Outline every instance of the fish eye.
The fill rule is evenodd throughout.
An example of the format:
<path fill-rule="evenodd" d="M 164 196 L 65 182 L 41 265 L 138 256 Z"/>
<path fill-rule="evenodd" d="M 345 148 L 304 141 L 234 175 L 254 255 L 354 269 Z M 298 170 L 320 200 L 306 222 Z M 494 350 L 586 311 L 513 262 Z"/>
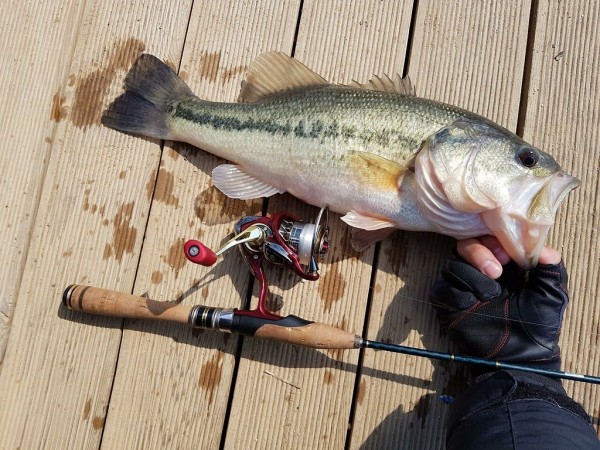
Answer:
<path fill-rule="evenodd" d="M 533 167 L 537 164 L 538 160 L 538 154 L 529 148 L 523 148 L 518 151 L 517 155 L 520 161 L 525 167 L 529 168 Z"/>

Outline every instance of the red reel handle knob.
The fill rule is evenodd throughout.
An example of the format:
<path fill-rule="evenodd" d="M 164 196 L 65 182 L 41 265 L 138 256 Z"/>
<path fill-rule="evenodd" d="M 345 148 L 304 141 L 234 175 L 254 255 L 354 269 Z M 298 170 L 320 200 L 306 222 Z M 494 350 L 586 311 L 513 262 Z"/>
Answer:
<path fill-rule="evenodd" d="M 197 240 L 189 240 L 184 243 L 184 252 L 187 259 L 192 262 L 200 265 L 207 266 L 212 266 L 216 262 L 217 258 L 216 253 Z"/>

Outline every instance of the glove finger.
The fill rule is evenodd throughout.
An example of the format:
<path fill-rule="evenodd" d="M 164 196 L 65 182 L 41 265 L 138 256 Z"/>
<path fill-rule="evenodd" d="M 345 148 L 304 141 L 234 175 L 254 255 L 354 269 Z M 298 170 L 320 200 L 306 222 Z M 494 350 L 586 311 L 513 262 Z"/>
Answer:
<path fill-rule="evenodd" d="M 440 316 L 451 316 L 457 312 L 461 312 L 473 306 L 479 302 L 471 292 L 458 289 L 452 286 L 451 284 L 444 280 L 440 280 L 434 284 L 431 290 L 431 300 Z"/>
<path fill-rule="evenodd" d="M 500 284 L 494 280 L 488 277 L 472 266 L 465 262 L 459 259 L 454 259 L 449 262 L 447 270 L 442 272 L 443 278 L 454 287 L 462 291 L 471 292 L 478 299 L 482 301 L 488 301 L 502 296 L 502 288 Z"/>

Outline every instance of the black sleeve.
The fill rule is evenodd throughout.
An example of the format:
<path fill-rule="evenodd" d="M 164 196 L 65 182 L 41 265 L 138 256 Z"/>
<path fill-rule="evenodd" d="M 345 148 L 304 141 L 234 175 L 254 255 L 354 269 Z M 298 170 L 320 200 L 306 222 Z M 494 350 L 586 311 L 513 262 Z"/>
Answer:
<path fill-rule="evenodd" d="M 540 449 L 600 449 L 600 443 L 588 416 L 580 405 L 568 396 L 559 382 L 537 375 L 511 371 L 499 371 L 481 377 L 451 405 L 448 423 L 447 450 L 476 450 L 513 449 L 519 450 Z"/>

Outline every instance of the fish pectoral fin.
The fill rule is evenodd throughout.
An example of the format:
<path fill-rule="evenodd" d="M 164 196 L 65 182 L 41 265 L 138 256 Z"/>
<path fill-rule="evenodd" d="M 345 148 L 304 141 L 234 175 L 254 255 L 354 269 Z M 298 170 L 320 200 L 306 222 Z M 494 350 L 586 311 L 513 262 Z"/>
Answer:
<path fill-rule="evenodd" d="M 375 243 L 384 239 L 398 229 L 394 227 L 389 227 L 371 231 L 368 230 L 353 228 L 351 232 L 351 244 L 353 249 L 359 252 L 362 252 Z"/>
<path fill-rule="evenodd" d="M 371 186 L 375 186 L 384 189 L 398 190 L 402 177 L 409 169 L 393 161 L 374 154 L 361 151 L 350 151 L 346 156 L 350 168 L 358 177 L 361 182 Z"/>
<path fill-rule="evenodd" d="M 294 91 L 324 87 L 330 85 L 325 79 L 295 59 L 281 52 L 269 52 L 261 55 L 251 63 L 238 98 L 238 102 L 255 102 L 274 95 Z"/>
<path fill-rule="evenodd" d="M 216 187 L 228 197 L 245 200 L 254 199 L 262 197 L 268 197 L 275 194 L 285 192 L 285 191 L 272 186 L 244 172 L 239 166 L 231 164 L 223 164 L 218 166 L 213 170 L 212 175 L 213 182 Z"/>
<path fill-rule="evenodd" d="M 395 93 L 412 96 L 416 95 L 414 86 L 408 76 L 402 78 L 398 73 L 392 78 L 384 74 L 382 77 L 378 76 L 374 76 L 367 83 L 360 83 L 354 80 L 350 83 L 347 86 L 352 88 L 375 91 Z"/>

